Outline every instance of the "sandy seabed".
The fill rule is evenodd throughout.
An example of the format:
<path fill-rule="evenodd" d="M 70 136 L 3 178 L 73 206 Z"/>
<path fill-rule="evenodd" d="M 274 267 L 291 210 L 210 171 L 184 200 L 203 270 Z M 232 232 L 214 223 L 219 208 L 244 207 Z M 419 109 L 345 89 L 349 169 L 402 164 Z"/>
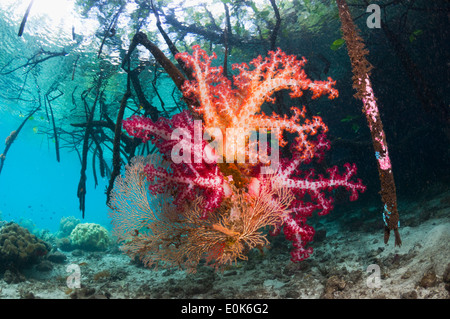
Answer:
<path fill-rule="evenodd" d="M 182 270 L 172 269 L 147 269 L 120 252 L 117 248 L 104 252 L 63 252 L 67 258 L 63 263 L 52 263 L 51 269 L 44 270 L 37 266 L 22 272 L 23 280 L 17 283 L 9 283 L 0 278 L 0 299 L 42 298 L 47 299 L 79 299 L 83 298 L 134 299 L 148 298 L 181 299 L 343 299 L 450 299 L 450 191 L 446 190 L 428 200 L 418 200 L 414 202 L 399 202 L 399 209 L 402 213 L 401 219 L 403 224 L 400 231 L 404 245 L 400 247 L 393 247 L 393 237 L 388 245 L 383 244 L 383 231 L 378 219 L 381 215 L 368 208 L 363 212 L 350 211 L 335 217 L 333 221 L 319 222 L 315 225 L 316 231 L 313 256 L 301 263 L 292 263 L 289 259 L 290 243 L 281 238 L 274 238 L 271 248 L 262 254 L 257 250 L 250 252 L 249 259 L 232 266 L 221 272 L 216 272 L 210 267 L 201 266 L 195 274 L 189 274 Z M 81 288 L 68 288 L 67 277 L 74 273 L 66 271 L 71 264 L 79 265 Z"/>

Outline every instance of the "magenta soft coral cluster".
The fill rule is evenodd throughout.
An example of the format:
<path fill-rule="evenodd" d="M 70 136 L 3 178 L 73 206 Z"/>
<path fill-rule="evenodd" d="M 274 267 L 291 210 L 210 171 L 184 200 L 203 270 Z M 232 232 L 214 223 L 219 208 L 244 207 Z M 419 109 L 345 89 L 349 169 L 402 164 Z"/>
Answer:
<path fill-rule="evenodd" d="M 307 224 L 307 220 L 315 211 L 319 215 L 325 215 L 332 211 L 334 201 L 330 193 L 341 186 L 350 192 L 350 201 L 358 199 L 358 192 L 364 192 L 366 188 L 360 179 L 354 179 L 357 169 L 355 164 L 344 163 L 344 172 L 340 174 L 337 166 L 327 169 L 324 175 L 316 174 L 314 169 L 305 167 L 313 161 L 320 163 L 326 151 L 330 149 L 330 143 L 322 133 L 314 142 L 313 157 L 305 159 L 294 150 L 292 158 L 283 158 L 280 162 L 277 172 L 268 179 L 263 175 L 255 176 L 251 183 L 250 192 L 257 195 L 263 184 L 270 183 L 272 188 L 286 187 L 295 195 L 295 199 L 291 204 L 289 213 L 284 212 L 282 216 L 282 222 L 272 231 L 272 235 L 278 235 L 282 230 L 287 240 L 293 243 L 294 248 L 291 252 L 291 260 L 295 262 L 303 260 L 309 257 L 313 251 L 313 247 L 306 247 L 313 239 L 315 232 L 314 228 Z"/>
<path fill-rule="evenodd" d="M 340 175 L 336 166 L 331 168 L 326 171 L 326 176 L 318 175 L 317 177 L 313 169 L 301 171 L 298 166 L 302 163 L 298 158 L 287 162 L 284 169 L 274 176 L 272 183 L 289 188 L 294 194 L 296 198 L 291 205 L 291 213 L 283 215 L 283 231 L 286 238 L 293 243 L 294 248 L 291 252 L 291 261 L 300 261 L 308 258 L 313 251 L 312 247 L 306 248 L 306 245 L 313 240 L 315 229 L 307 224 L 307 220 L 315 211 L 320 215 L 324 215 L 329 213 L 333 208 L 333 198 L 326 195 L 338 187 L 343 187 L 351 192 L 350 200 L 356 200 L 358 197 L 358 191 L 363 192 L 366 188 L 362 183 L 360 179 L 352 180 L 356 172 L 356 165 L 352 165 L 348 163 L 344 165 L 345 171 Z"/>
<path fill-rule="evenodd" d="M 303 90 L 312 90 L 315 97 L 325 94 L 332 98 L 337 97 L 337 90 L 333 88 L 334 82 L 330 79 L 324 82 L 308 80 L 302 69 L 306 60 L 298 60 L 279 51 L 270 53 L 269 57 L 264 60 L 260 58 L 253 60 L 254 70 L 249 70 L 247 64 L 236 67 L 241 73 L 241 77 L 236 76 L 235 80 L 242 82 L 240 87 L 243 92 L 234 90 L 228 80 L 218 84 L 211 80 L 222 79 L 222 69 L 209 66 L 213 57 L 208 57 L 205 52 L 198 47 L 194 47 L 193 57 L 186 53 L 179 55 L 193 70 L 196 80 L 187 82 L 183 90 L 184 95 L 199 100 L 200 106 L 192 109 L 204 119 L 203 128 L 217 125 L 222 129 L 246 124 L 255 127 L 279 127 L 286 131 L 299 134 L 291 145 L 292 157 L 281 159 L 275 174 L 269 176 L 256 173 L 248 167 L 245 178 L 250 182 L 245 186 L 250 196 L 258 196 L 262 187 L 285 188 L 292 192 L 295 198 L 288 210 L 279 212 L 281 223 L 274 225 L 273 235 L 283 231 L 286 238 L 293 243 L 294 248 L 291 254 L 293 261 L 300 261 L 309 257 L 313 248 L 305 246 L 313 240 L 314 230 L 306 221 L 316 211 L 320 216 L 329 213 L 333 208 L 332 190 L 343 187 L 351 192 L 350 200 L 355 200 L 365 188 L 360 179 L 355 179 L 356 165 L 344 164 L 344 172 L 340 173 L 337 167 L 329 168 L 324 175 L 317 175 L 313 169 L 305 169 L 306 165 L 321 159 L 330 146 L 325 136 L 327 128 L 318 115 L 311 120 L 305 118 L 306 109 L 301 110 L 293 107 L 294 116 L 288 118 L 275 115 L 269 117 L 260 113 L 260 105 L 266 101 L 273 101 L 271 94 L 282 89 L 288 89 L 300 96 Z M 204 158 L 198 161 L 175 163 L 170 156 L 174 146 L 181 143 L 190 143 L 182 148 L 195 156 L 195 144 L 192 139 L 182 140 L 171 137 L 175 129 L 183 130 L 193 137 L 195 124 L 189 112 L 185 111 L 169 119 L 161 118 L 156 123 L 149 119 L 134 116 L 124 122 L 124 127 L 130 135 L 140 138 L 145 142 L 152 141 L 170 164 L 168 169 L 146 165 L 145 172 L 150 182 L 150 191 L 154 193 L 173 191 L 176 205 L 183 205 L 184 201 L 200 196 L 204 197 L 204 207 L 203 218 L 207 218 L 208 213 L 219 207 L 224 197 L 233 196 L 228 180 L 229 176 L 225 177 L 214 160 L 206 162 Z M 242 85 L 243 81 L 252 78 L 251 85 Z M 258 94 L 261 90 L 267 93 L 262 97 Z M 202 141 L 202 151 L 207 143 Z M 280 134 L 280 146 L 284 145 Z M 242 96 L 247 96 L 242 105 Z"/>
<path fill-rule="evenodd" d="M 224 195 L 224 179 L 215 162 L 207 163 L 203 157 L 199 160 L 194 160 L 195 149 L 194 134 L 194 121 L 189 111 L 184 111 L 175 115 L 170 119 L 164 118 L 160 118 L 155 122 L 148 118 L 134 116 L 122 122 L 123 126 L 129 135 L 140 138 L 143 142 L 152 141 L 169 164 L 169 168 L 161 167 L 156 167 L 151 164 L 147 164 L 145 168 L 145 172 L 150 185 L 149 190 L 154 194 L 163 193 L 169 190 L 175 195 L 174 205 L 183 205 L 185 200 L 193 200 L 200 195 L 204 197 L 203 217 L 206 218 L 208 213 L 219 207 Z M 176 164 L 172 159 L 172 149 L 176 144 L 183 145 L 182 149 L 190 154 L 184 154 L 184 158 L 189 157 L 191 161 L 182 161 Z M 207 146 L 207 142 L 202 140 L 200 143 L 202 151 Z M 174 130 L 178 130 L 179 134 L 173 134 Z"/>

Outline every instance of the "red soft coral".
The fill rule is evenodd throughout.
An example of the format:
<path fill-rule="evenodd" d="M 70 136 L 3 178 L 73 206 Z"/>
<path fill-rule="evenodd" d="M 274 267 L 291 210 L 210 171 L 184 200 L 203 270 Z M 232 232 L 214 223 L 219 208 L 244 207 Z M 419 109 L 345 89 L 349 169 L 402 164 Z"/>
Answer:
<path fill-rule="evenodd" d="M 306 59 L 298 60 L 295 56 L 286 54 L 279 49 L 265 58 L 259 57 L 247 64 L 237 64 L 232 67 L 240 72 L 233 77 L 233 83 L 223 75 L 222 67 L 214 67 L 210 64 L 216 55 L 209 56 L 198 46 L 193 46 L 193 54 L 181 53 L 176 56 L 192 69 L 194 80 L 184 82 L 183 93 L 186 98 L 196 98 L 199 103 L 192 109 L 203 117 L 203 129 L 218 128 L 225 134 L 234 130 L 239 131 L 241 135 L 246 135 L 251 131 L 266 127 L 277 133 L 277 138 L 281 146 L 288 144 L 283 138 L 283 131 L 295 134 L 295 139 L 291 146 L 293 157 L 282 161 L 275 173 L 269 177 L 264 175 L 246 174 L 245 178 L 252 178 L 247 186 L 250 197 L 259 196 L 261 188 L 288 189 L 295 197 L 288 209 L 279 212 L 281 218 L 274 224 L 276 233 L 282 229 L 287 239 L 293 242 L 294 249 L 291 253 L 293 261 L 299 261 L 309 257 L 313 249 L 305 247 L 313 239 L 314 229 L 306 223 L 314 211 L 323 216 L 333 209 L 333 198 L 326 193 L 342 186 L 351 192 L 350 199 L 354 201 L 365 188 L 361 181 L 353 178 L 356 173 L 356 165 L 346 164 L 344 173 L 339 174 L 337 166 L 327 170 L 325 176 L 315 174 L 314 170 L 299 167 L 322 158 L 324 153 L 330 146 L 324 135 L 328 130 L 320 117 L 316 116 L 307 119 L 305 109 L 291 107 L 292 116 L 267 115 L 261 112 L 261 107 L 264 102 L 274 102 L 273 93 L 282 90 L 289 90 L 292 98 L 300 97 L 304 91 L 311 91 L 313 99 L 327 94 L 330 99 L 337 97 L 338 93 L 331 78 L 326 81 L 313 81 L 308 79 L 303 69 Z M 146 141 L 151 140 L 170 163 L 169 170 L 148 165 L 145 169 L 152 193 L 172 192 L 175 197 L 175 204 L 182 205 L 185 200 L 190 200 L 199 195 L 204 197 L 204 211 L 201 217 L 206 218 L 208 213 L 219 207 L 226 190 L 231 190 L 216 162 L 201 160 L 174 162 L 170 155 L 176 144 L 189 153 L 187 157 L 191 159 L 191 154 L 202 153 L 207 142 L 202 141 L 200 150 L 192 141 L 195 125 L 189 113 L 185 111 L 169 119 L 160 119 L 156 123 L 144 118 L 134 117 L 124 122 L 124 127 L 130 135 L 138 137 Z M 181 130 L 187 138 L 172 137 L 175 129 Z M 231 171 L 228 163 L 220 166 L 223 172 Z"/>
<path fill-rule="evenodd" d="M 192 200 L 199 196 L 204 196 L 203 217 L 219 206 L 225 194 L 224 187 L 227 183 L 218 168 L 217 164 L 213 161 L 206 162 L 204 158 L 193 158 L 192 154 L 195 154 L 196 148 L 200 146 L 202 151 L 209 145 L 201 139 L 198 146 L 194 142 L 194 122 L 189 111 L 183 111 L 170 119 L 162 118 L 155 122 L 148 118 L 134 116 L 124 121 L 123 126 L 129 135 L 141 138 L 144 142 L 151 141 L 156 145 L 161 153 L 169 164 L 168 168 L 154 166 L 150 164 L 145 167 L 145 171 L 147 178 L 150 183 L 149 190 L 154 194 L 168 192 L 175 196 L 174 204 L 182 206 L 185 200 Z M 176 145 L 189 154 L 181 154 L 187 161 L 174 162 L 172 151 Z"/>
<path fill-rule="evenodd" d="M 294 155 L 294 159 L 290 160 L 285 160 L 280 166 L 278 172 L 268 179 L 263 176 L 258 177 L 259 182 L 252 181 L 252 185 L 259 185 L 263 183 L 270 183 L 272 188 L 276 188 L 285 187 L 292 191 L 295 196 L 295 200 L 291 204 L 289 213 L 284 212 L 282 218 L 282 223 L 278 225 L 273 232 L 274 236 L 279 233 L 282 228 L 286 238 L 293 243 L 294 248 L 291 252 L 291 260 L 295 262 L 303 260 L 309 257 L 313 250 L 312 247 L 305 248 L 307 244 L 312 241 L 315 232 L 313 228 L 307 224 L 307 218 L 311 217 L 312 213 L 316 212 L 320 215 L 328 214 L 333 208 L 333 197 L 326 195 L 336 189 L 342 187 L 350 192 L 350 201 L 358 199 L 358 192 L 364 192 L 366 188 L 360 179 L 355 179 L 356 171 L 356 165 L 352 165 L 348 163 L 344 165 L 345 171 L 340 175 L 337 167 L 333 167 L 327 170 L 326 176 L 320 175 L 316 176 L 313 169 L 300 170 L 299 166 L 305 162 L 299 157 Z M 252 189 L 252 193 L 256 193 L 255 189 Z M 316 149 L 321 150 L 322 146 Z"/>

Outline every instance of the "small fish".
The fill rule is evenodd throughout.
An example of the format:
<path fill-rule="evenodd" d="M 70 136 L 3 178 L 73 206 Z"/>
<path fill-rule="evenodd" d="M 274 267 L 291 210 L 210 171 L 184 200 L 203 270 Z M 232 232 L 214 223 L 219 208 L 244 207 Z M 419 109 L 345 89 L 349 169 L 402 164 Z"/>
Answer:
<path fill-rule="evenodd" d="M 33 131 L 36 135 L 38 131 L 38 127 L 33 127 Z"/>

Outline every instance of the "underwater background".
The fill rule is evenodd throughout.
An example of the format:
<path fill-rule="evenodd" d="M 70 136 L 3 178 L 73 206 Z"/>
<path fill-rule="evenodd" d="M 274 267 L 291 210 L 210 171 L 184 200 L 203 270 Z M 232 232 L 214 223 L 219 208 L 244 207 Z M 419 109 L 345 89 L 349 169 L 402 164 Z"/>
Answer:
<path fill-rule="evenodd" d="M 450 279 L 450 175 L 449 40 L 449 1 L 375 1 L 380 9 L 381 27 L 368 28 L 372 11 L 367 11 L 368 1 L 346 1 L 368 52 L 366 57 L 373 66 L 370 77 L 382 119 L 395 181 L 403 246 L 394 248 L 393 238 L 387 246 L 383 242 L 383 203 L 380 197 L 380 181 L 371 136 L 360 100 L 354 97 L 353 74 L 336 2 L 331 0 L 265 1 L 179 1 L 1 0 L 0 8 L 0 140 L 5 141 L 0 147 L 3 156 L 0 174 L 0 260 L 0 298 L 278 298 L 448 298 Z M 126 60 L 137 71 L 141 93 L 134 86 L 122 119 L 154 112 L 169 118 L 187 108 L 182 95 L 158 59 L 142 45 L 127 56 L 134 35 L 141 31 L 174 62 L 174 57 L 157 26 L 156 10 L 169 37 L 180 52 L 192 52 L 192 46 L 199 45 L 209 54 L 216 53 L 215 65 L 222 65 L 227 54 L 228 64 L 248 62 L 278 47 L 288 54 L 308 59 L 303 69 L 311 80 L 324 81 L 331 77 L 340 96 L 332 100 L 323 97 L 316 100 L 307 95 L 291 100 L 284 96 L 285 105 L 306 105 L 308 112 L 320 117 L 327 126 L 331 147 L 326 156 L 327 164 L 342 167 L 346 162 L 355 163 L 358 169 L 356 176 L 367 188 L 356 201 L 349 201 L 348 194 L 333 190 L 334 209 L 325 216 L 313 215 L 307 222 L 317 230 L 311 244 L 314 250 L 310 257 L 296 263 L 290 261 L 292 244 L 281 237 L 266 236 L 271 243 L 264 249 L 247 252 L 248 260 L 241 260 L 218 271 L 201 264 L 195 273 L 175 268 L 144 268 L 138 258 L 132 262 L 115 241 L 106 195 L 112 174 L 114 131 L 109 120 L 115 121 L 127 86 Z M 29 239 L 30 257 L 23 258 L 7 246 L 17 234 Z M 97 234 L 84 243 L 71 233 L 76 225 L 89 223 Z M 367 287 L 367 267 L 373 264 L 381 266 L 381 287 Z M 86 141 L 84 131 L 94 104 L 93 120 L 100 122 Z M 122 171 L 131 158 L 129 152 L 132 142 L 122 140 Z M 145 155 L 156 150 L 149 144 L 135 146 L 135 155 Z M 79 271 L 81 286 L 72 287 L 68 280 Z M 13 131 L 19 131 L 13 142 L 8 141 Z M 76 265 L 74 272 L 68 270 L 68 265 Z M 84 173 L 85 185 L 79 185 Z M 77 195 L 81 188 L 86 197 Z"/>

